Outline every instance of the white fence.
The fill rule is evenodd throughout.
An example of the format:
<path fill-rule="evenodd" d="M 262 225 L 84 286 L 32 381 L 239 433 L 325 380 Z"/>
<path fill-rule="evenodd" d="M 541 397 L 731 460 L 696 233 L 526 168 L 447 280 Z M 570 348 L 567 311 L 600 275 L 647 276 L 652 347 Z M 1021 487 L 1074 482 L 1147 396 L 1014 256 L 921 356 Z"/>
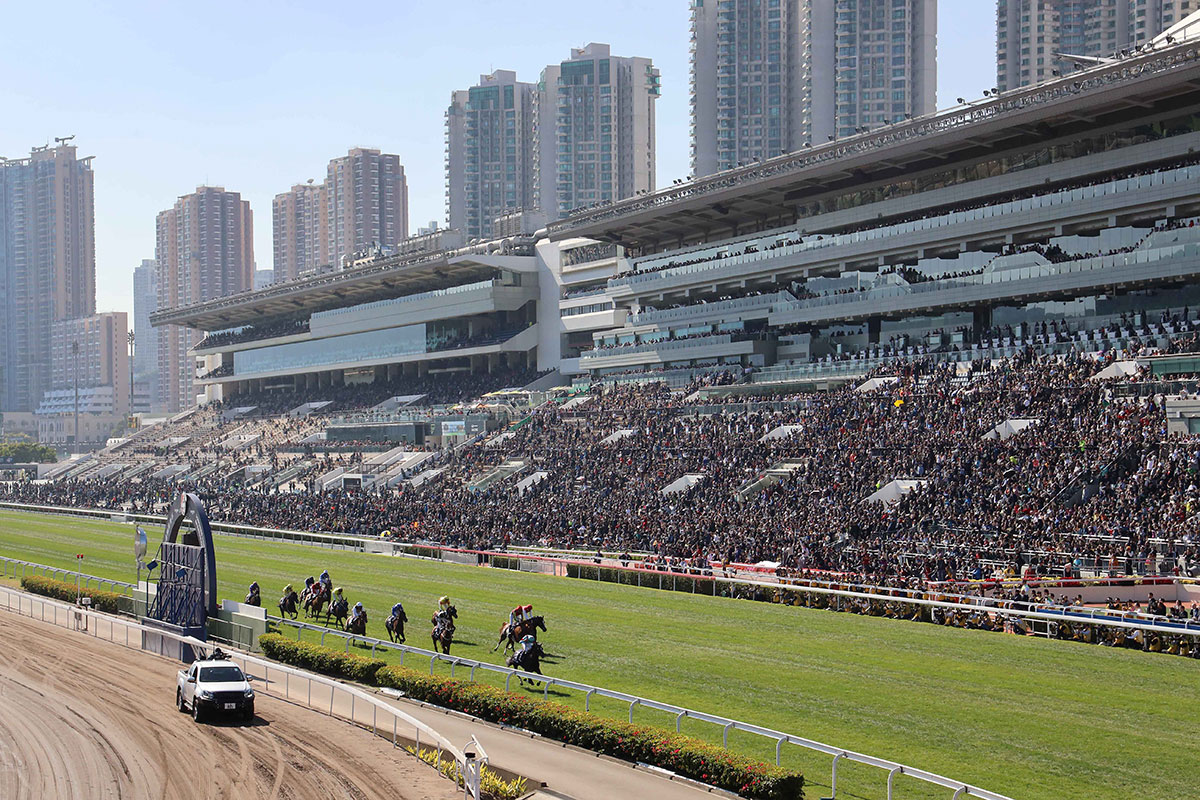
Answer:
<path fill-rule="evenodd" d="M 352 641 L 370 644 L 373 656 L 380 648 L 400 652 L 400 664 L 405 666 L 405 657 L 428 659 L 431 676 L 438 662 L 449 663 L 453 678 L 458 670 L 468 671 L 472 682 L 480 670 L 505 676 L 505 689 L 509 689 L 512 676 L 541 683 L 545 699 L 551 686 L 583 693 L 586 710 L 590 710 L 591 697 L 596 696 L 628 703 L 628 721 L 633 722 L 635 710 L 640 707 L 675 715 L 676 732 L 680 732 L 683 719 L 691 719 L 719 726 L 722 730 L 722 745 L 728 748 L 728 737 L 731 730 L 757 735 L 775 741 L 777 765 L 781 762 L 782 748 L 786 744 L 826 754 L 832 757 L 830 798 L 837 799 L 838 762 L 845 760 L 879 768 L 887 772 L 887 800 L 893 800 L 893 783 L 896 775 L 902 775 L 951 790 L 955 799 L 966 796 L 981 798 L 985 800 L 1012 800 L 1006 796 L 968 785 L 937 774 L 892 761 L 836 747 L 810 739 L 735 720 L 629 694 L 568 680 L 524 672 L 507 667 L 439 653 L 410 646 L 353 634 L 317 625 L 269 616 L 268 621 L 296 628 L 298 640 L 303 630 L 320 631 L 322 645 L 329 634 L 343 639 L 347 653 Z"/>
<path fill-rule="evenodd" d="M 462 749 L 421 720 L 359 688 L 238 651 L 227 651 L 228 657 L 239 664 L 255 684 L 256 690 L 296 702 L 369 730 L 375 735 L 391 739 L 394 747 L 408 740 L 413 740 L 419 753 L 423 743 L 437 751 L 440 765 L 444 753 L 454 760 L 458 779 L 463 785 L 465 799 L 481 800 L 480 777 L 488 755 L 473 737 Z M 212 644 L 176 635 L 115 616 L 107 615 L 0 586 L 0 608 L 140 651 L 144 649 L 144 636 L 166 639 L 207 653 Z"/>

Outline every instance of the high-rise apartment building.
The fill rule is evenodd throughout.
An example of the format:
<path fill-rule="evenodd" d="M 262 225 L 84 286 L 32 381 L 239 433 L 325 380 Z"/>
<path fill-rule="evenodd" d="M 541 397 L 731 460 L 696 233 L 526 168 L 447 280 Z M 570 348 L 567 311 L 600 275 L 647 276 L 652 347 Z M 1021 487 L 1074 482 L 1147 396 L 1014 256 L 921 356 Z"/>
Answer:
<path fill-rule="evenodd" d="M 254 281 L 253 226 L 250 205 L 236 192 L 229 192 L 220 187 L 201 186 L 194 193 L 180 197 L 172 208 L 159 213 L 157 220 L 156 254 L 157 270 L 157 306 L 161 311 L 217 298 L 251 289 Z M 196 331 L 175 326 L 166 326 L 159 329 L 159 373 L 165 410 L 172 413 L 191 407 L 197 401 L 193 388 L 197 360 L 188 353 L 200 338 Z"/>
<path fill-rule="evenodd" d="M 159 331 L 150 324 L 150 316 L 157 308 L 157 265 L 155 259 L 144 259 L 134 271 L 134 330 L 135 342 L 133 366 L 135 393 L 148 397 L 151 408 L 157 408 L 161 405 L 160 386 L 158 378 L 158 345 Z"/>
<path fill-rule="evenodd" d="M 594 43 L 572 51 L 570 59 L 544 69 L 538 89 L 538 164 L 539 204 L 551 221 L 583 206 L 622 199 L 655 188 L 655 101 L 660 94 L 660 74 L 648 58 L 611 56 L 609 45 Z"/>
<path fill-rule="evenodd" d="M 1141 46 L 1200 8 L 1200 0 L 997 0 L 997 89 L 1005 90 L 1038 83 L 1060 75 L 1065 75 L 1131 48 Z"/>
<path fill-rule="evenodd" d="M 333 159 L 328 165 L 325 185 L 327 209 L 327 263 L 340 267 L 343 256 L 371 246 L 390 247 L 398 244 L 408 236 L 408 195 L 405 174 L 398 155 L 382 153 L 375 149 L 354 148 L 345 156 Z"/>
<path fill-rule="evenodd" d="M 692 0 L 691 106 L 693 175 L 702 176 L 860 131 L 936 110 L 936 0 Z"/>
<path fill-rule="evenodd" d="M 302 275 L 314 273 L 329 263 L 329 227 L 327 193 L 324 184 L 314 184 L 311 180 L 307 183 L 295 185 L 287 192 L 277 195 L 273 201 L 273 267 L 280 281 L 294 280 Z"/>
<path fill-rule="evenodd" d="M 353 148 L 348 154 L 329 161 L 326 180 L 319 185 L 310 180 L 276 196 L 272 207 L 274 269 L 276 281 L 284 282 L 328 268 L 339 269 L 344 256 L 372 246 L 393 247 L 408 237 L 408 195 L 405 174 L 398 155 L 381 153 L 378 149 Z"/>
<path fill-rule="evenodd" d="M 537 207 L 537 155 L 534 143 L 536 131 L 536 85 L 517 81 L 515 71 L 498 70 L 489 75 L 482 75 L 477 86 L 452 92 L 451 103 L 445 115 L 447 216 L 450 228 L 460 230 L 468 239 L 493 237 L 493 222 L 510 211 Z"/>
<path fill-rule="evenodd" d="M 27 158 L 0 160 L 0 410 L 33 411 L 48 388 L 52 347 L 51 326 L 56 321 L 91 315 L 95 312 L 95 262 L 92 157 L 78 158 L 75 146 L 64 144 L 56 147 L 35 147 Z"/>
<path fill-rule="evenodd" d="M 89 316 L 54 322 L 51 327 L 52 356 L 50 366 L 48 391 L 42 397 L 37 411 L 40 415 L 69 413 L 74 411 L 74 392 L 77 384 L 80 391 L 80 411 L 84 413 L 124 416 L 130 412 L 129 358 L 127 338 L 128 321 L 126 312 L 105 312 Z"/>

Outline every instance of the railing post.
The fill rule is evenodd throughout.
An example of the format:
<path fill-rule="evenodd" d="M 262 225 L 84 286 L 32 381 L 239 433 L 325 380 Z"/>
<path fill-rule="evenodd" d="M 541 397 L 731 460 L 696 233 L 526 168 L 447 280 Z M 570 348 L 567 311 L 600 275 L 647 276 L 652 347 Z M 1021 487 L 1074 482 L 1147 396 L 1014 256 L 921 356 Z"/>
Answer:
<path fill-rule="evenodd" d="M 776 749 L 776 766 L 780 766 L 781 762 L 781 750 L 782 746 L 786 740 L 786 737 L 781 737 L 777 740 Z M 888 799 L 890 800 L 890 794 Z"/>
<path fill-rule="evenodd" d="M 634 708 L 640 701 L 636 699 L 630 702 L 628 718 L 631 725 L 633 721 L 633 716 Z"/>
<path fill-rule="evenodd" d="M 726 724 L 723 728 L 722 739 L 724 748 L 728 749 L 728 733 L 730 729 L 735 723 L 731 722 Z"/>
<path fill-rule="evenodd" d="M 844 753 L 839 753 L 834 756 L 832 764 L 831 791 L 830 800 L 836 800 L 837 784 L 837 773 L 838 761 L 843 757 Z"/>
<path fill-rule="evenodd" d="M 585 711 L 590 711 L 590 697 L 595 693 L 595 689 L 589 689 L 585 694 Z"/>
<path fill-rule="evenodd" d="M 903 767 L 896 767 L 889 771 L 887 783 L 887 800 L 893 800 L 893 779 L 897 773 L 903 774 Z"/>
<path fill-rule="evenodd" d="M 681 732 L 681 722 L 684 717 L 687 716 L 687 711 L 685 710 L 676 715 L 676 731 L 677 733 Z"/>

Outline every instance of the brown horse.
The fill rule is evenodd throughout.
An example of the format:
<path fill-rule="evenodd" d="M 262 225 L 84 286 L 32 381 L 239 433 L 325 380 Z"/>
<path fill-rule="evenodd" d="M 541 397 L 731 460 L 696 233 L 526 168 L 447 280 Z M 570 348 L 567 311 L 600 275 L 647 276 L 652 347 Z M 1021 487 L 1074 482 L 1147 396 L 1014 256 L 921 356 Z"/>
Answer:
<path fill-rule="evenodd" d="M 319 617 L 325 605 L 329 598 L 329 595 L 324 585 L 320 583 L 316 583 L 306 592 L 303 603 L 303 608 L 307 617 L 315 619 Z"/>
<path fill-rule="evenodd" d="M 514 650 L 522 638 L 527 635 L 532 635 L 536 641 L 538 628 L 545 633 L 547 629 L 543 616 L 538 615 L 527 620 L 519 621 L 514 625 L 505 624 L 501 627 L 498 641 L 492 652 L 495 652 L 503 643 L 506 651 Z"/>
<path fill-rule="evenodd" d="M 346 630 L 352 634 L 362 636 L 366 634 L 367 616 L 365 611 L 357 617 L 346 622 Z"/>

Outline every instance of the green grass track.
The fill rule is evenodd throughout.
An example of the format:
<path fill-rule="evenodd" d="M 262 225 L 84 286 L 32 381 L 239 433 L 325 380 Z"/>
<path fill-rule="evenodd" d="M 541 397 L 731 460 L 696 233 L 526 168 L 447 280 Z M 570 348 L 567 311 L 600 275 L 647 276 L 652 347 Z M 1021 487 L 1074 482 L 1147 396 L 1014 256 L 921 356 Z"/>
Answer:
<path fill-rule="evenodd" d="M 364 554 L 217 535 L 216 542 L 220 596 L 241 599 L 251 580 L 261 584 L 265 604 L 272 611 L 284 583 L 302 587 L 304 577 L 327 569 L 352 602 L 363 601 L 371 620 L 369 634 L 386 639 L 382 623 L 393 601 L 402 601 L 410 617 L 408 644 L 429 649 L 428 620 L 440 595 L 448 593 L 461 613 L 454 655 L 501 663 L 500 654 L 490 653 L 499 626 L 513 606 L 526 601 L 547 618 L 549 629 L 541 638 L 553 659 L 543 667 L 548 674 L 739 719 L 936 772 L 1016 798 L 1194 798 L 1200 757 L 1196 710 L 1200 708 L 1200 660 L 946 627 L 491 569 Z M 0 555 L 72 569 L 76 553 L 83 553 L 85 573 L 133 581 L 132 525 L 0 510 Z M 842 763 L 838 797 L 883 798 L 886 775 L 881 770 Z M 828 793 L 829 758 L 786 746 L 783 764 L 805 770 L 811 799 Z M 896 798 L 949 798 L 951 793 L 900 776 L 896 782 Z M 732 734 L 729 746 L 774 761 L 774 744 L 749 735 Z M 720 730 L 694 721 L 684 723 L 684 732 L 720 741 Z M 636 720 L 674 727 L 674 717 L 639 709 Z M 628 707 L 598 700 L 592 709 L 623 718 Z M 557 699 L 582 706 L 582 698 L 566 693 Z M 160 534 L 149 528 L 152 555 Z"/>

